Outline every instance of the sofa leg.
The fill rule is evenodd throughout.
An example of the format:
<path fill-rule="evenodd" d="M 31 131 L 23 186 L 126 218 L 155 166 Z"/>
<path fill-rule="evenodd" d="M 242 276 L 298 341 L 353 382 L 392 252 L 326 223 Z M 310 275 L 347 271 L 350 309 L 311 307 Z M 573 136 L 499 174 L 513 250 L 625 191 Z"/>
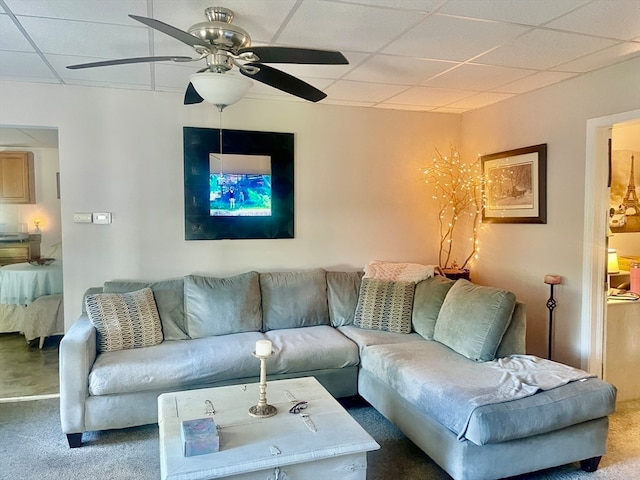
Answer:
<path fill-rule="evenodd" d="M 68 442 L 70 448 L 76 448 L 81 447 L 82 441 L 82 433 L 73 433 L 71 434 L 66 434 L 66 435 Z"/>
<path fill-rule="evenodd" d="M 582 460 L 580 462 L 581 469 L 587 472 L 594 472 L 597 470 L 600 460 L 601 460 L 601 456 L 597 456 L 599 457 L 593 457 L 588 459 Z"/>

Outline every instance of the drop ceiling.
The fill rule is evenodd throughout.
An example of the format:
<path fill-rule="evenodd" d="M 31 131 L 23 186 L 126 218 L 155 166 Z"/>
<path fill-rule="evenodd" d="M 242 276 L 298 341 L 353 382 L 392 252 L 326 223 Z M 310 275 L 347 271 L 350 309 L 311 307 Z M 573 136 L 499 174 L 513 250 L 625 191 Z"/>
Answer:
<path fill-rule="evenodd" d="M 193 55 L 193 50 L 174 39 L 130 19 L 128 13 L 154 18 L 184 30 L 205 19 L 204 8 L 219 5 L 235 11 L 234 23 L 250 33 L 254 45 L 287 45 L 340 50 L 349 59 L 349 65 L 330 66 L 308 65 L 276 65 L 283 70 L 301 78 L 329 94 L 323 103 L 409 110 L 461 113 L 557 83 L 640 55 L 640 0 L 210 0 L 0 0 L 0 80 L 184 93 L 189 75 L 204 66 L 204 62 L 139 64 L 69 71 L 66 65 L 118 58 L 160 55 Z M 301 101 L 276 89 L 256 82 L 246 97 Z"/>

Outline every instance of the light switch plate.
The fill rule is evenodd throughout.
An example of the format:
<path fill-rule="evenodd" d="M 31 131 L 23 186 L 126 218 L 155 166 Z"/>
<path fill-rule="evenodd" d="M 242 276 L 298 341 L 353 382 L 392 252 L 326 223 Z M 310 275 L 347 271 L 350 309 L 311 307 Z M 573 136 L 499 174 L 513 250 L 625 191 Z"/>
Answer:
<path fill-rule="evenodd" d="M 96 224 L 111 224 L 111 213 L 107 212 L 94 212 L 93 215 L 93 223 Z"/>
<path fill-rule="evenodd" d="M 93 218 L 92 217 L 92 213 L 74 213 L 73 216 L 73 221 L 76 223 L 92 223 Z"/>

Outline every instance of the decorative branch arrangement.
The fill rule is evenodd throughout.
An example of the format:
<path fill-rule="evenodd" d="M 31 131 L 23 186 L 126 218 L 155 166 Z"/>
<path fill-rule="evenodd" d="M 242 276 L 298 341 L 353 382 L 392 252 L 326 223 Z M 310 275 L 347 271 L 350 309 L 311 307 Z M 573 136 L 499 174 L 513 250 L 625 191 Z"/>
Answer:
<path fill-rule="evenodd" d="M 468 164 L 462 161 L 458 151 L 455 146 L 451 145 L 449 156 L 443 156 L 437 148 L 431 165 L 423 170 L 425 182 L 433 188 L 434 192 L 433 199 L 438 200 L 439 208 L 438 214 L 440 235 L 439 256 L 439 264 L 441 268 L 464 269 L 472 259 L 476 258 L 479 251 L 478 236 L 478 228 L 481 221 L 484 202 L 483 185 L 484 180 L 480 160 Z M 463 240 L 458 238 L 463 234 L 458 232 L 459 222 L 464 215 L 468 215 L 472 224 L 472 234 L 469 239 L 471 251 L 465 258 L 462 264 L 458 265 L 457 260 L 453 257 L 453 247 Z"/>

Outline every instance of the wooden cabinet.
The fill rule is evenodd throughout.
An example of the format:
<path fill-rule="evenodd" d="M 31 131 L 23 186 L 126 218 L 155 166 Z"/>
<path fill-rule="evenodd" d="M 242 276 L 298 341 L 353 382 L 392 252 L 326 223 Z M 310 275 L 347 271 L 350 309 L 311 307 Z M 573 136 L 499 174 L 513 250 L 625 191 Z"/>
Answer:
<path fill-rule="evenodd" d="M 617 387 L 617 401 L 621 401 L 640 398 L 640 383 L 638 379 L 638 370 L 640 366 L 640 301 L 630 301 L 608 300 L 607 305 L 607 311 L 605 327 L 604 379 Z"/>
<path fill-rule="evenodd" d="M 0 153 L 0 203 L 25 204 L 31 204 L 35 203 L 34 161 L 32 152 L 5 151 Z"/>
<path fill-rule="evenodd" d="M 22 263 L 26 262 L 31 258 L 40 258 L 40 252 L 41 234 L 34 234 L 29 236 L 29 240 L 10 242 L 0 242 L 0 266 L 16 263 Z"/>

